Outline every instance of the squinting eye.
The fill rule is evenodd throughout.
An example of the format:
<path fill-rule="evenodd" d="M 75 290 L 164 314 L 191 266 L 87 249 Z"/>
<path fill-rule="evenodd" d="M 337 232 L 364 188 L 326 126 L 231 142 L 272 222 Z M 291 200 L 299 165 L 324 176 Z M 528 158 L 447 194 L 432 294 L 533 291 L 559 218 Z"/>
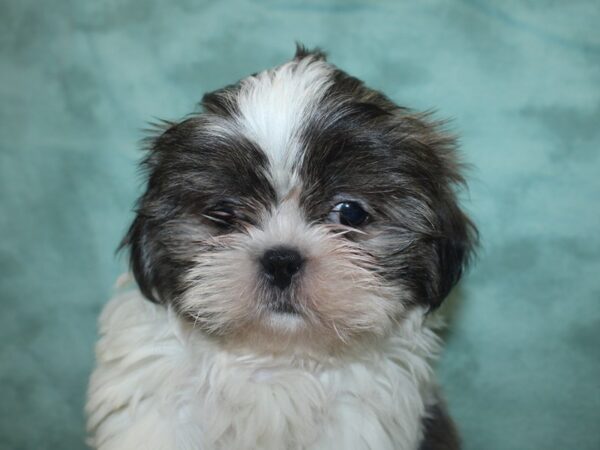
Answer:
<path fill-rule="evenodd" d="M 232 226 L 234 222 L 237 218 L 236 214 L 232 206 L 226 204 L 222 204 L 209 209 L 204 212 L 203 216 L 214 223 L 218 226 L 223 228 Z"/>
<path fill-rule="evenodd" d="M 344 201 L 346 202 L 341 202 L 335 205 L 329 216 L 333 222 L 352 227 L 357 227 L 365 224 L 369 217 L 368 213 L 366 212 L 358 202 L 350 201 Z"/>

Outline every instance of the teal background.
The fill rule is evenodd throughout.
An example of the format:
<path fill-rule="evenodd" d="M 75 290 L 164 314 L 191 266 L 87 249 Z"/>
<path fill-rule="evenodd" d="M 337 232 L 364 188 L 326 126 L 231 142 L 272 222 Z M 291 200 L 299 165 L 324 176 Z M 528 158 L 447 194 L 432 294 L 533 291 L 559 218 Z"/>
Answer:
<path fill-rule="evenodd" d="M 332 62 L 389 94 L 394 100 L 418 109 L 438 108 L 440 117 L 453 117 L 452 128 L 461 134 L 464 157 L 473 165 L 465 203 L 481 229 L 482 245 L 478 260 L 448 305 L 452 326 L 438 372 L 468 450 L 600 449 L 600 5 L 595 0 L 563 1 L 359 1 L 160 1 L 4 0 L 0 1 L 0 385 L 0 449 L 84 449 L 83 407 L 87 378 L 92 368 L 96 318 L 124 264 L 113 253 L 132 216 L 131 208 L 141 185 L 135 169 L 145 122 L 158 118 L 177 119 L 192 111 L 203 93 L 290 58 L 296 40 L 328 50 Z"/>

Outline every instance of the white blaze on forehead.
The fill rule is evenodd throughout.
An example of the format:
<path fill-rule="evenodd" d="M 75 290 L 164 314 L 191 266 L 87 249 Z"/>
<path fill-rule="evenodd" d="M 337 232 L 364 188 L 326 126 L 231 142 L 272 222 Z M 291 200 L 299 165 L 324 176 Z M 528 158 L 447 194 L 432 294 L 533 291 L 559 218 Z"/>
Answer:
<path fill-rule="evenodd" d="M 308 56 L 298 61 L 292 61 L 276 68 L 262 72 L 255 76 L 242 80 L 237 102 L 239 111 L 236 119 L 243 132 L 263 150 L 269 159 L 271 167 L 271 174 L 276 189 L 283 194 L 290 188 L 293 181 L 292 166 L 301 149 L 299 138 L 302 129 L 332 83 L 332 66 L 325 62 Z"/>

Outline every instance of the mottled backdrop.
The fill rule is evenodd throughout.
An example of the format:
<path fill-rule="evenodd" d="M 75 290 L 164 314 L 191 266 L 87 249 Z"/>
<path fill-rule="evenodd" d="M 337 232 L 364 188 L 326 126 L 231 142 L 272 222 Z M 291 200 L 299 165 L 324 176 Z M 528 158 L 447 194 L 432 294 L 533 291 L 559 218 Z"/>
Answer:
<path fill-rule="evenodd" d="M 124 264 L 113 253 L 126 228 L 140 183 L 135 167 L 146 122 L 158 118 L 177 119 L 191 111 L 203 93 L 285 60 L 293 54 L 295 40 L 327 49 L 331 61 L 388 93 L 395 101 L 421 109 L 434 108 L 453 119 L 452 127 L 460 133 L 465 158 L 472 164 L 470 193 L 464 199 L 481 229 L 483 246 L 477 262 L 454 296 L 449 310 L 452 327 L 439 373 L 468 450 L 600 449 L 600 6 L 597 0 L 563 1 L 385 1 L 349 0 L 327 1 L 172 1 L 0 0 L 0 449 L 82 449 L 84 434 L 83 405 L 87 378 L 92 366 L 96 318 Z"/>

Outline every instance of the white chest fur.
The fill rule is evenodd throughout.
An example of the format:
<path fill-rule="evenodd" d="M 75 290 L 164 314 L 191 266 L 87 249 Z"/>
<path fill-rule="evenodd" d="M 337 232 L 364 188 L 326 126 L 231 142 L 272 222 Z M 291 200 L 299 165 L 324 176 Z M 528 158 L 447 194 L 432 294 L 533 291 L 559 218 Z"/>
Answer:
<path fill-rule="evenodd" d="M 100 340 L 97 346 L 97 366 L 91 378 L 87 405 L 89 442 L 92 447 L 101 450 L 284 449 L 331 449 L 416 450 L 422 437 L 421 420 L 434 388 L 429 361 L 437 348 L 437 337 L 423 322 L 423 310 L 415 310 L 402 323 L 383 349 L 342 362 L 299 359 L 294 357 L 269 357 L 224 351 L 185 322 L 169 309 L 146 301 L 135 291 L 114 298 L 106 307 L 100 319 Z"/>

